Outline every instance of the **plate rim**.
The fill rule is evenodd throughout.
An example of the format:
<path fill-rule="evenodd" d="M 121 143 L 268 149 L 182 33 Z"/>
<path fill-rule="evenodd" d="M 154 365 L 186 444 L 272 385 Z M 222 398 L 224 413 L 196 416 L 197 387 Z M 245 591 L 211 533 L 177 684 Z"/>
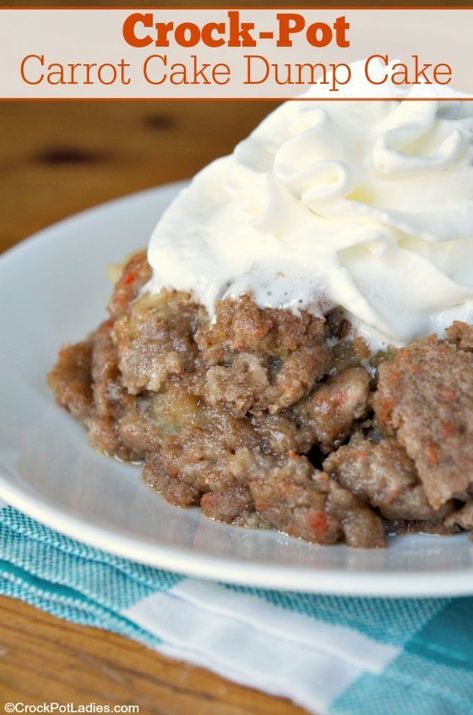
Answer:
<path fill-rule="evenodd" d="M 177 546 L 161 545 L 142 537 L 131 537 L 113 528 L 102 527 L 87 520 L 86 515 L 78 516 L 61 509 L 39 493 L 31 493 L 0 466 L 0 497 L 8 504 L 58 532 L 102 551 L 147 565 L 193 577 L 265 589 L 359 597 L 405 598 L 459 596 L 473 595 L 473 568 L 459 569 L 441 572 L 434 571 L 412 572 L 356 572 L 339 568 L 320 570 L 287 565 L 276 565 L 199 553 L 197 559 L 195 551 Z M 187 184 L 188 179 L 156 186 L 112 199 L 68 216 L 36 232 L 3 252 L 0 257 L 1 266 L 19 253 L 26 251 L 46 234 L 66 224 L 129 199 L 144 197 L 165 190 L 179 189 Z M 314 544 L 314 548 L 323 548 Z"/>
<path fill-rule="evenodd" d="M 200 554 L 197 560 L 195 552 L 177 547 L 158 545 L 154 542 L 143 538 L 135 539 L 88 522 L 84 519 L 60 510 L 39 495 L 28 494 L 13 482 L 0 470 L 0 496 L 9 505 L 64 535 L 102 551 L 146 565 L 187 576 L 251 587 L 316 594 L 362 597 L 404 598 L 462 596 L 473 595 L 473 571 L 457 570 L 440 574 L 434 571 L 415 573 L 398 571 L 394 573 L 380 573 L 357 572 L 341 569 L 321 570 L 247 562 L 239 559 L 228 560 L 223 557 Z"/>

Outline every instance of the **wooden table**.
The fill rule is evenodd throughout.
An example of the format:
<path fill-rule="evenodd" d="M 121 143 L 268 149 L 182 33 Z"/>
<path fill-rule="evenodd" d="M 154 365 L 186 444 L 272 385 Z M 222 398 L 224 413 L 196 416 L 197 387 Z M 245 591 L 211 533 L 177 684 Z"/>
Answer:
<path fill-rule="evenodd" d="M 2 175 L 0 186 L 0 250 L 5 250 L 35 231 L 70 214 L 108 199 L 151 186 L 190 176 L 210 160 L 231 150 L 272 107 L 266 103 L 69 103 L 65 104 L 7 103 L 0 107 L 0 164 Z M 0 597 L 0 706 L 9 701 L 36 703 L 46 701 L 112 704 L 131 703 L 140 705 L 140 712 L 167 715 L 295 715 L 303 711 L 285 702 L 230 683 L 206 671 L 164 658 L 136 643 L 109 633 L 66 623 L 14 600 Z"/>

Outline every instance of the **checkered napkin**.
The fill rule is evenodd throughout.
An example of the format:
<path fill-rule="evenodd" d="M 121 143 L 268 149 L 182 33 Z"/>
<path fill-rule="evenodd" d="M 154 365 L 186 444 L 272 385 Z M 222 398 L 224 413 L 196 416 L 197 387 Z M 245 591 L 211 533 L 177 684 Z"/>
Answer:
<path fill-rule="evenodd" d="M 8 506 L 0 504 L 0 592 L 22 600 L 62 618 L 85 625 L 107 629 L 135 639 L 167 655 L 205 667 L 242 684 L 287 697 L 319 715 L 472 715 L 473 711 L 473 598 L 397 600 L 344 598 L 260 590 L 192 579 L 125 560 L 82 544 L 53 531 Z"/>

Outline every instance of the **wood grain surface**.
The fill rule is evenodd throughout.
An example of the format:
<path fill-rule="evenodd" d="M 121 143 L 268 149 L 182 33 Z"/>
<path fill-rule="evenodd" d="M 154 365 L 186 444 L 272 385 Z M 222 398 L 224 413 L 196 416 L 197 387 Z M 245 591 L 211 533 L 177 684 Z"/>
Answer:
<path fill-rule="evenodd" d="M 303 711 L 283 700 L 269 697 L 256 691 L 240 687 L 204 670 L 165 658 L 134 642 L 105 631 L 72 625 L 12 599 L 0 598 L 0 712 L 4 704 L 11 702 L 34 704 L 54 702 L 78 705 L 93 703 L 104 705 L 138 705 L 140 715 L 284 715 L 303 715 Z"/>
<path fill-rule="evenodd" d="M 73 102 L 69 103 L 9 102 L 1 104 L 0 121 L 0 206 L 1 212 L 0 249 L 4 249 L 51 223 L 97 203 L 151 186 L 189 177 L 213 158 L 231 151 L 235 143 L 246 135 L 275 105 L 267 102 L 183 103 L 138 101 L 129 103 Z"/>

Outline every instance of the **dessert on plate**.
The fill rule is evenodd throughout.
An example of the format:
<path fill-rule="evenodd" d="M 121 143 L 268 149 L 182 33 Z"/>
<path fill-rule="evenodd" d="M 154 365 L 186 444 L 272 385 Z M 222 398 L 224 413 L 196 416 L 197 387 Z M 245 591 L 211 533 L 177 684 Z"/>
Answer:
<path fill-rule="evenodd" d="M 234 152 L 203 169 L 172 203 L 158 223 L 147 249 L 128 258 L 115 284 L 106 320 L 81 343 L 63 348 L 47 379 L 59 403 L 86 427 L 92 447 L 121 460 L 143 463 L 143 479 L 175 506 L 199 506 L 206 516 L 237 526 L 274 529 L 320 544 L 344 543 L 359 547 L 383 547 L 386 533 L 412 531 L 451 533 L 473 527 L 473 106 L 465 101 L 424 101 L 393 97 L 392 101 L 353 102 L 289 101 L 277 108 Z"/>

